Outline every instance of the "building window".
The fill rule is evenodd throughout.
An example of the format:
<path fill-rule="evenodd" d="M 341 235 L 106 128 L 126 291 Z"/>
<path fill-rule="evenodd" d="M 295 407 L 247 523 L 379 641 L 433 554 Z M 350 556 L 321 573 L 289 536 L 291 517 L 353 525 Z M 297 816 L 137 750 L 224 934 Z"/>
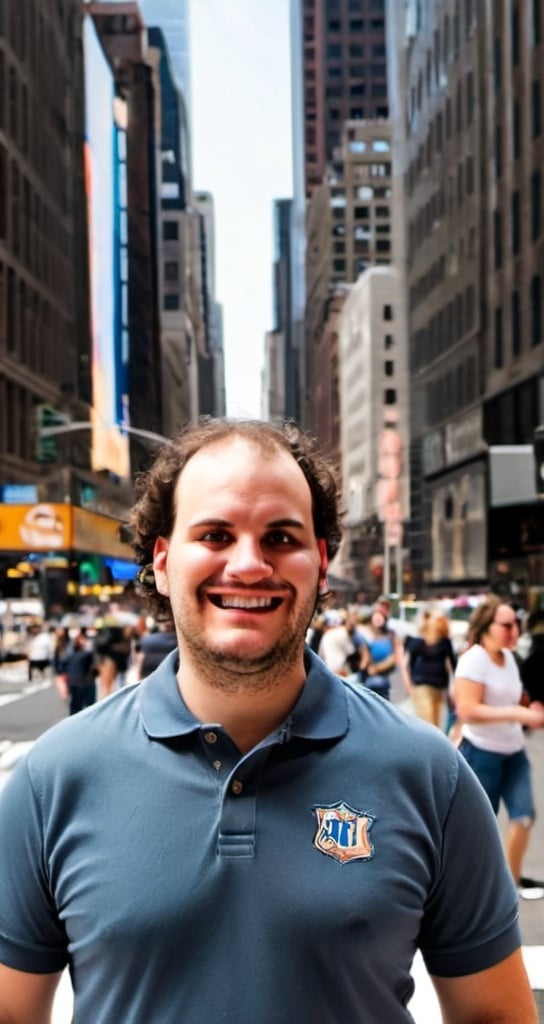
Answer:
<path fill-rule="evenodd" d="M 497 306 L 494 316 L 494 368 L 501 368 L 503 364 L 503 335 L 502 312 L 502 308 Z"/>
<path fill-rule="evenodd" d="M 513 66 L 517 66 L 519 64 L 520 56 L 520 26 L 519 9 L 517 5 L 515 5 L 512 11 L 511 22 L 511 44 L 512 62 Z"/>
<path fill-rule="evenodd" d="M 390 388 L 385 389 L 384 396 L 384 405 L 395 405 L 397 401 L 397 394 L 396 389 Z"/>
<path fill-rule="evenodd" d="M 394 344 L 394 339 L 392 334 L 386 334 L 384 337 L 384 349 L 389 350 L 393 348 Z"/>
<path fill-rule="evenodd" d="M 178 282 L 179 276 L 179 264 L 177 260 L 175 261 L 165 261 L 164 268 L 164 277 L 165 281 L 170 283 L 174 282 Z"/>
<path fill-rule="evenodd" d="M 384 375 L 387 377 L 394 377 L 394 362 L 391 360 L 386 360 L 384 363 Z"/>
<path fill-rule="evenodd" d="M 541 134 L 542 127 L 541 106 L 541 83 L 539 79 L 535 79 L 532 84 L 532 133 L 535 138 Z"/>
<path fill-rule="evenodd" d="M 495 172 L 497 180 L 500 180 L 502 176 L 502 130 L 500 125 L 497 125 L 495 129 Z"/>
<path fill-rule="evenodd" d="M 542 338 L 543 316 L 542 303 L 543 299 L 542 290 L 542 279 L 540 275 L 536 275 L 532 278 L 530 292 L 531 314 L 532 319 L 531 332 L 531 338 L 532 346 L 535 347 L 541 343 Z"/>
<path fill-rule="evenodd" d="M 535 170 L 531 176 L 531 237 L 534 242 L 539 238 L 541 231 L 541 174 L 540 170 Z"/>
<path fill-rule="evenodd" d="M 386 304 L 383 308 L 383 321 L 391 321 L 394 319 L 393 314 L 393 308 L 391 304 Z"/>
<path fill-rule="evenodd" d="M 541 41 L 542 35 L 541 6 L 541 0 L 533 0 L 532 7 L 532 19 L 533 39 L 534 45 L 538 45 Z"/>
<path fill-rule="evenodd" d="M 166 293 L 163 297 L 163 307 L 165 311 L 172 311 L 179 310 L 180 306 L 180 297 L 178 293 Z"/>
<path fill-rule="evenodd" d="M 502 219 L 500 210 L 495 210 L 493 215 L 494 223 L 494 268 L 499 270 L 502 265 Z"/>
<path fill-rule="evenodd" d="M 467 125 L 472 122 L 474 114 L 474 103 L 475 99 L 474 92 L 474 76 L 472 71 L 467 73 L 466 84 L 466 99 Z"/>
<path fill-rule="evenodd" d="M 178 240 L 178 222 L 171 220 L 164 220 L 163 223 L 163 240 L 167 241 Z"/>
<path fill-rule="evenodd" d="M 519 292 L 516 290 L 512 292 L 511 301 L 511 319 L 512 341 L 512 353 L 514 357 L 518 357 L 521 353 L 522 344 L 521 331 L 521 305 Z"/>
<path fill-rule="evenodd" d="M 493 64 L 494 86 L 496 95 L 500 92 L 502 84 L 502 43 L 501 36 L 496 36 L 494 40 L 493 59 Z"/>
<path fill-rule="evenodd" d="M 512 228 L 512 249 L 514 255 L 518 255 L 521 247 L 521 211 L 520 194 L 519 190 L 515 190 L 512 195 L 511 204 Z"/>
<path fill-rule="evenodd" d="M 522 143 L 521 116 L 520 105 L 516 102 L 513 107 L 512 118 L 513 148 L 513 155 L 515 160 L 519 159 L 521 155 Z"/>
<path fill-rule="evenodd" d="M 474 190 L 474 161 L 472 156 L 468 156 L 466 160 L 465 168 L 466 174 L 466 189 L 467 195 L 473 194 Z"/>

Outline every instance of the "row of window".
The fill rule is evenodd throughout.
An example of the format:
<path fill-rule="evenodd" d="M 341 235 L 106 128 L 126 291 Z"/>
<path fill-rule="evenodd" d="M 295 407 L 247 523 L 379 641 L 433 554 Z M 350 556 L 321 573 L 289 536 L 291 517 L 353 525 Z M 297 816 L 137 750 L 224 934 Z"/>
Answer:
<path fill-rule="evenodd" d="M 64 294 L 69 256 L 69 239 L 60 218 L 54 214 L 32 185 L 30 179 L 23 174 L 15 160 L 8 161 L 7 151 L 0 142 L 0 240 L 6 241 L 7 247 L 32 275 L 39 279 L 44 286 L 49 288 L 58 295 Z"/>
<path fill-rule="evenodd" d="M 69 177 L 67 173 L 64 142 L 66 126 L 62 116 L 65 100 L 63 95 L 61 108 L 57 105 L 60 99 L 48 95 L 49 90 L 44 88 L 44 94 L 37 97 L 30 95 L 26 83 L 19 80 L 15 66 L 8 64 L 6 70 L 3 51 L 0 47 L 0 128 L 27 159 L 63 211 L 67 210 Z"/>
<path fill-rule="evenodd" d="M 39 375 L 45 375 L 50 379 L 59 380 L 62 367 L 66 365 L 67 356 L 66 352 L 67 324 L 61 312 L 37 291 L 20 278 L 12 268 L 0 262 L 0 348 Z"/>
<path fill-rule="evenodd" d="M 510 350 L 512 358 L 516 359 L 521 355 L 523 350 L 524 331 L 522 298 L 518 289 L 512 291 L 508 305 L 499 305 L 495 310 L 494 315 L 493 363 L 494 369 L 500 369 L 505 365 L 506 357 L 506 319 L 509 314 L 510 326 Z M 540 275 L 534 275 L 530 283 L 529 296 L 530 313 L 529 336 L 529 343 L 533 348 L 540 344 L 543 339 L 543 302 L 542 279 Z"/>
<path fill-rule="evenodd" d="M 458 163 L 456 174 L 449 174 L 447 185 L 447 193 L 444 187 L 437 188 L 429 197 L 426 203 L 422 204 L 408 226 L 408 233 L 410 252 L 413 257 L 419 248 L 445 217 L 452 218 L 455 214 L 456 201 L 459 206 L 463 203 L 465 195 L 469 197 L 474 193 L 475 185 L 474 164 L 473 159 L 470 155 L 466 160 Z"/>
<path fill-rule="evenodd" d="M 461 410 L 475 401 L 478 396 L 477 385 L 476 360 L 473 355 L 468 358 L 443 374 L 435 378 L 427 384 L 425 391 L 426 415 L 426 422 L 428 426 L 434 426 L 443 421 L 453 417 Z"/>
<path fill-rule="evenodd" d="M 531 176 L 529 191 L 530 240 L 535 243 L 540 237 L 542 230 L 542 176 L 540 170 L 535 170 Z M 510 199 L 510 228 L 509 249 L 515 257 L 521 253 L 523 238 L 522 194 L 518 188 L 512 192 Z M 505 218 L 503 210 L 497 209 L 493 213 L 494 235 L 494 266 L 497 271 L 503 266 Z"/>
<path fill-rule="evenodd" d="M 326 56 L 328 60 L 340 60 L 345 61 L 351 59 L 369 58 L 373 60 L 377 60 L 381 58 L 386 59 L 385 46 L 381 43 L 376 45 L 351 42 L 343 47 L 341 43 L 331 43 L 326 46 Z M 381 62 L 379 68 L 385 67 L 385 63 Z"/>
<path fill-rule="evenodd" d="M 446 275 L 446 258 L 443 254 L 429 266 L 413 284 L 410 288 L 410 310 L 415 311 L 420 303 L 426 300 L 432 292 L 444 282 Z"/>
<path fill-rule="evenodd" d="M 476 327 L 476 294 L 474 285 L 469 285 L 441 309 L 437 311 L 427 324 L 416 331 L 412 340 L 412 364 L 415 371 L 426 367 L 460 340 Z"/>
<path fill-rule="evenodd" d="M 496 95 L 500 92 L 504 78 L 503 65 L 508 61 L 513 68 L 520 66 L 521 60 L 522 25 L 526 12 L 526 0 L 521 0 L 521 8 L 519 2 L 514 3 L 511 10 L 509 32 L 495 35 L 493 45 L 493 71 L 494 85 Z M 532 0 L 531 5 L 530 19 L 528 23 L 530 32 L 529 41 L 532 46 L 536 46 L 542 41 L 543 9 L 542 0 Z"/>
<path fill-rule="evenodd" d="M 32 395 L 27 389 L 7 379 L 4 375 L 0 374 L 0 431 L 3 441 L 2 448 L 4 453 L 14 456 L 26 461 L 31 461 L 33 457 L 34 433 L 33 427 L 35 421 L 36 407 L 40 400 L 37 396 Z"/>

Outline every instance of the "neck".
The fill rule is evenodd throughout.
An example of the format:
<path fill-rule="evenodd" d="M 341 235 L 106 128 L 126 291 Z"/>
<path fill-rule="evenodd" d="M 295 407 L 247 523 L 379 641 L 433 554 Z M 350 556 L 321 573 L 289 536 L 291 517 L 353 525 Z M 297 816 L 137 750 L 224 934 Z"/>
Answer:
<path fill-rule="evenodd" d="M 221 665 L 211 669 L 193 665 L 190 659 L 180 658 L 180 667 L 177 679 L 180 692 L 186 705 L 199 721 L 220 724 L 233 740 L 241 753 L 246 753 L 277 728 L 288 716 L 299 697 L 305 683 L 305 673 L 303 661 L 295 669 L 281 675 L 276 672 L 242 674 L 226 670 Z"/>
<path fill-rule="evenodd" d="M 505 660 L 503 650 L 501 647 L 491 643 L 485 638 L 482 641 L 482 645 L 493 662 L 499 665 L 503 665 Z"/>

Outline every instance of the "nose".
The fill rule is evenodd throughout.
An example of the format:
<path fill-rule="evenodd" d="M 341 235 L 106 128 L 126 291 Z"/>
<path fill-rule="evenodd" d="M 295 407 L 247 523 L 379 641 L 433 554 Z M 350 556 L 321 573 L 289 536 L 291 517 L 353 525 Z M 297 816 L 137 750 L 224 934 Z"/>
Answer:
<path fill-rule="evenodd" d="M 239 537 L 235 544 L 230 548 L 227 568 L 227 575 L 240 580 L 247 584 L 254 583 L 273 575 L 274 570 L 272 565 L 266 561 L 260 543 L 252 537 Z"/>

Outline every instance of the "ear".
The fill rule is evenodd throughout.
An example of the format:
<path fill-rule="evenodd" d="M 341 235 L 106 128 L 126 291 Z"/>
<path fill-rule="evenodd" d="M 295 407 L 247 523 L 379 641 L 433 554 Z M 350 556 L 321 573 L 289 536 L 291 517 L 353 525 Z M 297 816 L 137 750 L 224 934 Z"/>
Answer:
<path fill-rule="evenodd" d="M 328 593 L 328 585 L 327 578 L 328 560 L 326 540 L 322 539 L 318 539 L 318 548 L 320 557 L 319 578 L 319 593 L 321 597 Z"/>
<path fill-rule="evenodd" d="M 327 545 L 325 539 L 321 538 L 322 539 L 318 539 L 318 547 L 320 558 L 320 574 L 325 576 L 328 568 L 328 564 Z"/>
<path fill-rule="evenodd" d="M 164 596 L 169 596 L 167 572 L 167 560 L 169 549 L 169 541 L 163 537 L 158 537 L 155 542 L 153 550 L 153 560 L 152 564 L 155 577 L 155 585 L 158 592 Z"/>

